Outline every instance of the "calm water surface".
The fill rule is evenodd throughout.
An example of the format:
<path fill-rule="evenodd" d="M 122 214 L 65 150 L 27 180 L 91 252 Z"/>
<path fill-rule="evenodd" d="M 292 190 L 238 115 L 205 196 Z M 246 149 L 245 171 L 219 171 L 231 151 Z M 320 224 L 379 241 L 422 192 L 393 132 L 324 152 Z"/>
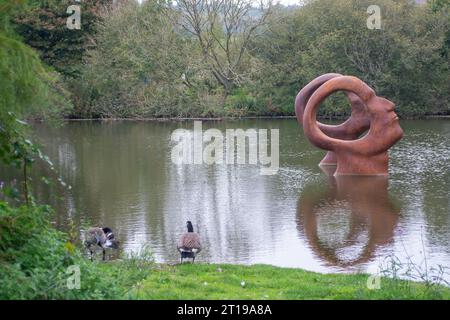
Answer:
<path fill-rule="evenodd" d="M 126 252 L 137 250 L 146 244 L 154 251 L 156 261 L 174 263 L 180 259 L 175 247 L 177 238 L 185 229 L 185 220 L 191 220 L 202 238 L 204 249 L 197 259 L 202 262 L 251 264 L 258 263 L 301 268 L 321 272 L 362 271 L 375 272 L 386 257 L 394 255 L 405 263 L 409 259 L 415 263 L 433 267 L 450 265 L 450 120 L 426 120 L 400 121 L 406 136 L 391 149 L 390 178 L 335 178 L 317 166 L 325 152 L 310 145 L 294 119 L 286 120 L 253 120 L 218 122 L 203 122 L 203 129 L 217 128 L 224 133 L 227 128 L 280 129 L 280 168 L 277 175 L 263 176 L 256 165 L 176 165 L 171 162 L 171 133 L 178 128 L 193 129 L 193 122 L 72 122 L 60 128 L 36 125 L 37 137 L 63 178 L 73 188 L 69 190 L 58 186 L 46 186 L 37 178 L 48 173 L 43 167 L 35 169 L 34 192 L 38 198 L 54 205 L 57 209 L 55 224 L 65 231 L 72 220 L 82 235 L 85 224 L 109 226 L 114 229 Z"/>

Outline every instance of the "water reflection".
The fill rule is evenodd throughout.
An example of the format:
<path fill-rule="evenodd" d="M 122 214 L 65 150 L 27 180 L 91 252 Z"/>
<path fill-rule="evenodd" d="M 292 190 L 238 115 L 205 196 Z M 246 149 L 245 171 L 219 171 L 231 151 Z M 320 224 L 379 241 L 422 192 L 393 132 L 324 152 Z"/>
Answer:
<path fill-rule="evenodd" d="M 322 169 L 328 177 L 328 186 L 320 191 L 316 185 L 308 185 L 301 193 L 297 207 L 297 217 L 298 229 L 302 237 L 306 238 L 308 244 L 317 257 L 328 265 L 345 268 L 359 265 L 370 261 L 374 258 L 378 248 L 389 245 L 393 242 L 394 232 L 399 220 L 400 208 L 391 201 L 388 190 L 388 178 L 380 176 L 375 177 L 353 176 L 333 176 L 335 166 L 327 166 Z"/>

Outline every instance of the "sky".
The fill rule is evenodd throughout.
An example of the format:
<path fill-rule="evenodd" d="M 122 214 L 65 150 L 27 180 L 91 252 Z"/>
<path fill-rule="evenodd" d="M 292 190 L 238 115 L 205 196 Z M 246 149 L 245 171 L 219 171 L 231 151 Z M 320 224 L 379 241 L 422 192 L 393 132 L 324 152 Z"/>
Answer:
<path fill-rule="evenodd" d="M 298 0 L 278 0 L 281 4 L 286 5 L 299 4 L 300 1 Z M 273 2 L 275 3 L 278 1 L 276 0 Z"/>

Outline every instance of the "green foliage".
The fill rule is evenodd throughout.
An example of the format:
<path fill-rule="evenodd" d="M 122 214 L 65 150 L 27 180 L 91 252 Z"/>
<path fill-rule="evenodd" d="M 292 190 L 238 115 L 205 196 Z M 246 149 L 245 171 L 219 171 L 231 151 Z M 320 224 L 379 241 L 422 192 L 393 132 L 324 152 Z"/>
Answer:
<path fill-rule="evenodd" d="M 428 2 L 432 10 L 436 12 L 437 11 L 444 9 L 447 9 L 447 11 L 450 7 L 450 0 L 429 0 Z"/>
<path fill-rule="evenodd" d="M 196 45 L 192 35 L 176 23 L 178 16 L 176 10 L 160 1 L 148 1 L 142 6 L 132 3 L 125 4 L 105 14 L 97 25 L 96 48 L 89 50 L 81 79 L 74 91 L 78 99 L 75 117 L 174 117 L 207 116 L 294 115 L 293 101 L 299 90 L 314 78 L 323 73 L 336 72 L 358 76 L 375 89 L 379 95 L 387 97 L 396 103 L 400 114 L 407 117 L 428 114 L 450 114 L 450 68 L 448 56 L 450 27 L 447 0 L 432 1 L 427 5 L 419 5 L 407 0 L 382 0 L 377 2 L 381 9 L 382 27 L 379 31 L 367 29 L 367 8 L 373 2 L 350 0 L 314 0 L 294 9 L 287 9 L 277 5 L 260 30 L 253 34 L 246 49 L 245 61 L 239 68 L 239 74 L 244 75 L 231 92 L 226 92 L 206 63 L 203 52 Z M 348 114 L 348 103 L 343 95 L 336 95 L 327 100 L 319 111 L 320 116 L 340 117 Z M 224 33 L 213 29 L 216 43 L 223 43 Z M 225 57 L 221 56 L 213 61 L 220 61 Z"/>
<path fill-rule="evenodd" d="M 429 0 L 428 2 L 432 12 L 441 14 L 445 14 L 447 17 L 447 19 L 450 19 L 450 0 Z M 442 56 L 447 59 L 449 58 L 450 44 L 450 29 L 448 28 L 447 28 L 443 42 L 442 49 Z"/>
<path fill-rule="evenodd" d="M 50 222 L 52 211 L 49 206 L 37 206 L 12 208 L 4 202 L 0 202 L 0 299 L 116 299 L 127 298 L 128 292 L 132 285 L 149 275 L 154 265 L 147 249 L 142 253 L 114 263 L 91 262 L 83 256 L 79 249 L 70 243 L 66 235 L 54 229 Z M 78 266 L 80 270 L 81 289 L 68 289 L 67 280 L 73 274 L 67 271 L 69 266 Z"/>
<path fill-rule="evenodd" d="M 166 6 L 159 1 L 148 1 L 141 5 L 134 2 L 128 2 L 115 9 L 108 11 L 98 25 L 98 33 L 96 37 L 97 49 L 89 51 L 87 55 L 85 68 L 78 82 L 77 93 L 82 98 L 76 109 L 76 116 L 95 117 L 185 116 L 189 114 L 189 107 L 184 107 L 190 99 L 188 92 L 182 93 L 187 87 L 182 80 L 182 75 L 186 65 L 186 58 L 189 54 L 184 48 L 184 41 L 175 32 L 170 22 Z"/>
<path fill-rule="evenodd" d="M 100 18 L 100 12 L 106 7 L 112 3 L 112 0 L 84 0 L 79 3 L 69 0 L 40 0 L 36 1 L 28 1 L 34 4 L 31 8 L 15 16 L 16 31 L 22 36 L 25 43 L 38 51 L 41 59 L 60 73 L 68 77 L 77 77 L 79 74 L 79 70 L 85 51 L 96 47 L 92 37 L 95 33 L 95 24 Z M 67 8 L 71 5 L 79 5 L 81 9 L 81 30 L 72 30 L 66 27 L 66 21 L 71 13 L 67 13 Z"/>
<path fill-rule="evenodd" d="M 44 156 L 36 145 L 26 138 L 26 123 L 19 119 L 28 118 L 52 118 L 63 113 L 68 105 L 64 98 L 65 93 L 58 80 L 58 76 L 47 69 L 41 62 L 35 51 L 21 42 L 20 38 L 16 35 L 11 25 L 11 20 L 24 1 L 4 0 L 0 3 L 0 127 L 0 162 L 23 169 L 24 197 L 27 203 L 29 199 L 27 187 L 27 169 L 35 159 L 39 158 L 49 163 L 48 158 Z M 15 197 L 17 192 L 8 192 Z"/>
<path fill-rule="evenodd" d="M 227 98 L 225 109 L 226 109 L 227 113 L 236 116 L 255 115 L 258 110 L 258 105 L 257 100 L 253 96 L 242 89 L 237 89 L 230 95 Z"/>
<path fill-rule="evenodd" d="M 73 262 L 72 257 L 65 252 L 63 236 L 51 227 L 48 218 L 51 211 L 50 207 L 21 207 L 16 209 L 10 208 L 6 203 L 0 202 L 0 227 L 1 231 L 0 244 L 0 288 L 0 299 L 9 299 L 48 298 L 53 290 L 61 290 L 63 273 L 64 268 Z"/>
<path fill-rule="evenodd" d="M 2 0 L 0 14 L 0 121 L 6 121 L 5 117 L 7 113 L 13 112 L 19 117 L 44 117 L 58 113 L 67 106 L 61 95 L 65 94 L 60 84 L 57 74 L 53 73 L 42 64 L 37 53 L 32 49 L 23 43 L 12 28 L 11 19 L 15 16 L 23 1 L 13 0 Z"/>
<path fill-rule="evenodd" d="M 297 92 L 312 79 L 324 73 L 333 72 L 358 76 L 375 89 L 379 95 L 387 97 L 397 103 L 399 114 L 406 116 L 411 116 L 427 114 L 445 114 L 450 112 L 449 100 L 450 96 L 449 78 L 450 78 L 449 60 L 443 57 L 441 48 L 446 31 L 450 30 L 448 15 L 441 11 L 432 13 L 426 6 L 419 6 L 409 1 L 399 1 L 385 0 L 377 2 L 381 9 L 382 26 L 381 30 L 371 30 L 366 27 L 367 7 L 374 3 L 366 1 L 345 0 L 341 1 L 323 0 L 315 0 L 290 14 L 279 16 L 274 24 L 262 38 L 255 39 L 254 48 L 265 62 L 259 86 L 263 91 L 256 90 L 263 98 L 268 91 L 276 105 L 291 105 L 290 111 L 292 115 L 292 102 Z M 342 99 L 335 99 L 319 111 L 324 115 L 341 114 Z"/>
<path fill-rule="evenodd" d="M 317 0 L 307 2 L 304 6 L 289 10 L 277 5 L 273 13 L 257 33 L 252 34 L 239 74 L 243 75 L 233 91 L 225 93 L 216 76 L 206 65 L 204 54 L 191 34 L 178 26 L 179 12 L 163 1 L 150 0 L 141 5 L 127 0 L 112 9 L 109 0 L 82 2 L 82 30 L 70 30 L 65 26 L 69 1 L 21 1 L 29 5 L 19 13 L 17 8 L 20 1 L 2 0 L 0 43 L 0 102 L 20 116 L 23 111 L 45 113 L 62 110 L 61 101 L 55 101 L 54 91 L 64 92 L 56 75 L 42 66 L 36 53 L 25 45 L 14 35 L 10 21 L 13 17 L 16 24 L 15 28 L 29 45 L 37 49 L 43 60 L 67 77 L 65 85 L 71 92 L 76 107 L 70 117 L 162 117 L 274 115 L 293 115 L 293 100 L 298 91 L 313 78 L 328 71 L 355 75 L 363 79 L 380 94 L 396 102 L 400 115 L 450 114 L 450 68 L 448 56 L 450 45 L 450 25 L 447 0 L 434 0 L 425 5 L 417 5 L 410 1 L 381 0 L 377 3 L 381 8 L 382 30 L 369 30 L 366 26 L 368 1 L 345 0 L 341 1 Z M 320 115 L 330 117 L 344 116 L 349 113 L 346 100 L 342 95 L 327 100 L 319 111 Z M 223 42 L 224 32 L 218 29 L 213 32 L 219 44 Z M 219 56 L 217 62 L 225 57 Z"/>
<path fill-rule="evenodd" d="M 5 29 L 0 31 L 0 121 L 6 121 L 4 116 L 6 112 L 14 112 L 18 115 L 25 116 L 45 117 L 53 113 L 59 112 L 64 103 L 58 94 L 62 89 L 58 86 L 57 77 L 49 72 L 45 68 L 41 63 L 36 53 L 31 49 L 15 38 L 13 34 L 8 34 Z"/>

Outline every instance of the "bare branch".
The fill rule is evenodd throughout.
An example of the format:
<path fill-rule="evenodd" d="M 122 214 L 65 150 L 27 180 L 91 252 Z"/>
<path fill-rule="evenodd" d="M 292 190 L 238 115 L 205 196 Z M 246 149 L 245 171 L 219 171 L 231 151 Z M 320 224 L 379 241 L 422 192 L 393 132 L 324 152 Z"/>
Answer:
<path fill-rule="evenodd" d="M 251 39 L 257 29 L 265 24 L 267 18 L 272 12 L 272 0 L 261 0 L 256 8 L 253 0 L 176 0 L 178 11 L 180 16 L 177 22 L 183 29 L 196 38 L 203 54 L 205 64 L 217 80 L 224 88 L 225 95 L 234 87 L 238 86 L 243 78 L 241 73 L 243 60 Z"/>

